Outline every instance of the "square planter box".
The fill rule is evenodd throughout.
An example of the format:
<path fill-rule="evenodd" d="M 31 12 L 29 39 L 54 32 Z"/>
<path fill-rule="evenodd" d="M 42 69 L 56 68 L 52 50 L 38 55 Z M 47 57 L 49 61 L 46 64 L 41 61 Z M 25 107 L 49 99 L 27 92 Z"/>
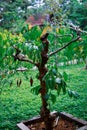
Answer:
<path fill-rule="evenodd" d="M 87 130 L 87 121 L 82 120 L 72 116 L 71 114 L 68 114 L 64 112 L 51 112 L 51 114 L 55 116 L 57 120 L 57 123 L 56 121 L 54 125 L 56 126 L 52 129 L 55 130 Z M 35 117 L 29 120 L 25 121 L 22 122 L 17 124 L 17 126 L 20 130 L 45 130 L 45 127 L 43 125 L 43 121 L 40 116 L 36 116 L 38 117 Z M 40 124 L 38 125 L 42 124 L 42 127 L 40 128 L 37 127 L 37 129 L 35 129 L 35 125 L 36 126 L 38 126 L 34 124 Z M 67 122 L 69 122 L 69 126 L 68 127 Z M 74 125 L 76 127 L 71 127 Z M 64 125 L 63 127 L 62 129 L 62 125 Z M 33 125 L 34 127 L 32 127 Z"/>

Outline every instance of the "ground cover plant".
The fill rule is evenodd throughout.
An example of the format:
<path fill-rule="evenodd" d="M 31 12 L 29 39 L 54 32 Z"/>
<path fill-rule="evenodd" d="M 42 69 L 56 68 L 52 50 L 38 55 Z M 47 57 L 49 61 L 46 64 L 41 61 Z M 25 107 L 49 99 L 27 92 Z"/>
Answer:
<path fill-rule="evenodd" d="M 19 122 L 22 120 L 24 120 L 39 114 L 39 109 L 41 105 L 41 101 L 39 95 L 38 96 L 31 93 L 31 88 L 29 80 L 26 80 L 26 79 L 23 73 L 19 74 L 15 74 L 14 77 L 11 77 L 10 80 L 14 80 L 13 85 L 11 86 L 8 84 L 4 87 L 1 95 L 0 96 L 0 130 L 13 130 L 11 129 L 17 130 L 16 126 L 17 122 Z M 77 64 L 79 65 L 74 65 L 62 67 L 59 67 L 62 73 L 62 71 L 66 71 L 69 77 L 67 82 L 69 87 L 66 89 L 69 89 L 77 91 L 79 94 L 80 95 L 78 99 L 73 98 L 69 98 L 67 94 L 65 95 L 64 95 L 61 93 L 58 97 L 57 95 L 57 100 L 54 105 L 51 105 L 50 108 L 51 110 L 64 111 L 68 112 L 72 114 L 77 117 L 87 120 L 87 101 L 86 103 L 87 95 L 87 88 L 86 90 L 87 84 L 87 72 L 84 68 L 84 64 Z M 17 86 L 17 82 L 18 78 L 20 81 L 20 77 L 22 79 L 22 83 L 20 87 Z M 36 72 L 31 70 L 30 69 L 29 76 L 31 76 L 31 71 L 32 73 L 32 75 L 36 75 Z M 37 85 L 38 83 L 36 82 L 33 84 Z M 34 78 L 34 81 L 36 81 L 36 78 Z M 79 73 L 76 73 L 77 72 Z"/>

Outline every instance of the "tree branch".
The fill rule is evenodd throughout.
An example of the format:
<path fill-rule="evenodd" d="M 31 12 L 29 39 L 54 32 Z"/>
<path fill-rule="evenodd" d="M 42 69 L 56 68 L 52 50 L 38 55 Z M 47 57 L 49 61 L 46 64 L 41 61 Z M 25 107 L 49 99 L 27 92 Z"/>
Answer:
<path fill-rule="evenodd" d="M 25 62 L 28 62 L 36 66 L 38 65 L 32 61 L 33 60 L 28 59 L 27 60 L 25 55 L 21 53 L 21 50 L 18 50 L 20 49 L 15 46 L 12 47 L 16 50 L 16 54 L 13 54 L 14 60 L 16 61 L 17 60 Z"/>
<path fill-rule="evenodd" d="M 60 37 L 69 36 L 73 37 L 73 34 L 70 34 L 58 35 L 55 33 L 49 33 L 52 34 L 56 37 Z"/>
<path fill-rule="evenodd" d="M 13 54 L 14 60 L 24 61 L 22 62 L 28 62 L 36 66 L 37 64 L 33 62 L 33 61 L 29 59 L 21 58 L 17 55 L 18 56 L 14 55 Z"/>
<path fill-rule="evenodd" d="M 80 35 L 82 33 L 87 34 L 87 31 L 83 30 L 80 28 L 78 28 L 80 27 L 73 24 L 74 23 L 69 23 L 69 28 L 76 32 L 78 36 L 78 33 Z"/>
<path fill-rule="evenodd" d="M 36 66 L 37 64 L 32 61 L 33 60 L 27 59 L 19 59 L 17 58 L 19 61 L 28 62 Z"/>
<path fill-rule="evenodd" d="M 73 39 L 65 45 L 62 47 L 56 50 L 55 51 L 50 53 L 49 55 L 48 53 L 48 57 L 49 57 L 59 52 L 67 47 L 74 42 L 76 42 L 80 37 L 79 35 L 77 38 Z"/>

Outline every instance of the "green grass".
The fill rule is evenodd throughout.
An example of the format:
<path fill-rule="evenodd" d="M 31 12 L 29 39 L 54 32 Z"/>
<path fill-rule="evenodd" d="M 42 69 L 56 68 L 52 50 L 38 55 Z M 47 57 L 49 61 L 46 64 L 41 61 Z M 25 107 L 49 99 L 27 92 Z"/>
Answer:
<path fill-rule="evenodd" d="M 71 113 L 73 115 L 79 117 L 77 118 L 81 118 L 87 120 L 87 70 L 84 69 L 84 65 L 78 64 L 80 65 L 74 65 L 65 67 L 61 67 L 62 71 L 63 71 L 63 70 L 67 72 L 69 76 L 68 84 L 68 88 L 66 89 L 70 89 L 75 91 L 78 92 L 79 96 L 80 95 L 78 99 L 73 98 L 69 98 L 68 95 L 63 95 L 61 98 L 61 94 L 57 100 L 59 101 L 53 106 L 53 110 L 54 109 L 61 111 L 65 111 Z"/>
<path fill-rule="evenodd" d="M 30 118 L 39 114 L 41 104 L 40 95 L 38 96 L 32 94 L 30 90 L 30 85 L 29 80 L 30 79 L 26 80 L 23 74 L 16 75 L 13 76 L 15 77 L 10 77 L 15 80 L 14 81 L 12 86 L 7 85 L 4 87 L 0 96 L 0 130 L 17 130 L 16 124 L 22 120 L 25 120 Z M 79 93 L 80 97 L 78 99 L 72 98 L 68 98 L 70 97 L 66 94 L 67 95 L 62 95 L 62 92 L 57 98 L 57 99 L 56 103 L 51 105 L 50 107 L 51 111 L 54 110 L 61 111 L 65 111 L 70 113 L 80 118 L 87 120 L 87 70 L 83 70 L 84 66 L 83 64 L 78 64 L 80 65 L 74 65 L 63 67 L 59 67 L 60 72 L 61 71 L 65 71 L 68 73 L 69 77 L 68 84 L 68 88 L 66 89 L 70 89 L 75 91 Z M 21 87 L 17 87 L 16 82 L 17 78 L 20 79 L 20 78 L 22 79 L 22 83 Z M 29 74 L 30 77 L 31 75 L 35 77 L 35 71 L 30 71 Z M 34 82 L 35 85 L 38 84 L 38 83 L 34 77 L 35 84 Z"/>

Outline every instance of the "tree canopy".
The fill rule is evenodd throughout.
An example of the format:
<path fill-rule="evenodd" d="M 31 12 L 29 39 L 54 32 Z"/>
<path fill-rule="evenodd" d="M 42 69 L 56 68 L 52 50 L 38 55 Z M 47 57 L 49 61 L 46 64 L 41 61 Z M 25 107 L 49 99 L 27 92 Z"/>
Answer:
<path fill-rule="evenodd" d="M 87 29 L 87 1 L 85 0 L 70 0 L 66 1 L 68 0 L 64 0 L 62 1 L 63 7 L 63 11 L 67 14 L 68 18 L 68 20 L 72 21 L 73 23 L 79 26 L 83 29 Z"/>

